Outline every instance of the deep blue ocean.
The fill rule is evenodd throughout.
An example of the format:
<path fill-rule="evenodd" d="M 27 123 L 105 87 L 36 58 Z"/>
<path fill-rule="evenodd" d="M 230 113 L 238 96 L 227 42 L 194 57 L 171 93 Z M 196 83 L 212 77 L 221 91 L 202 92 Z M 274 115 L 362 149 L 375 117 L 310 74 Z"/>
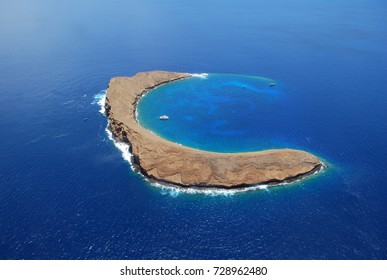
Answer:
<path fill-rule="evenodd" d="M 356 0 L 218 1 L 136 0 L 96 1 L 0 0 L 0 259 L 387 259 L 387 114 L 387 2 L 379 0 Z M 160 105 L 151 118 L 149 110 L 139 114 L 146 126 L 172 141 L 208 150 L 231 151 L 286 147 L 302 149 L 320 156 L 328 165 L 324 171 L 306 180 L 286 186 L 236 193 L 194 193 L 153 186 L 133 171 L 105 130 L 108 123 L 97 102 L 113 76 L 130 76 L 148 69 L 210 74 L 206 79 L 195 81 L 202 94 L 198 99 L 188 95 L 199 90 L 186 91 L 184 99 L 171 95 L 168 102 L 146 96 Z M 257 90 L 240 86 L 242 77 L 224 74 L 264 77 L 275 81 L 276 87 L 265 87 L 266 79 L 257 79 Z M 171 118 L 163 122 L 156 118 L 163 113 Z"/>

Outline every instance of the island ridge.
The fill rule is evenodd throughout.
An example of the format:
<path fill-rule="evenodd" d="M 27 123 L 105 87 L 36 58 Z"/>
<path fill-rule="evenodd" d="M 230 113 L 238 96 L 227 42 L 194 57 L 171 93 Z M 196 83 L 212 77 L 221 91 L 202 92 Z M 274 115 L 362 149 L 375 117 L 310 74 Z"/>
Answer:
<path fill-rule="evenodd" d="M 193 76 L 186 73 L 181 73 L 161 71 L 140 72 L 132 77 L 118 77 L 111 79 L 107 92 L 105 106 L 108 125 L 114 137 L 121 141 L 129 144 L 133 158 L 134 163 L 139 169 L 142 174 L 151 179 L 186 187 L 209 187 L 232 188 L 245 187 L 260 184 L 274 185 L 279 183 L 298 179 L 318 171 L 322 166 L 322 162 L 315 156 L 304 151 L 291 149 L 276 149 L 253 152 L 233 153 L 222 153 L 199 150 L 177 144 L 160 137 L 140 125 L 136 118 L 136 108 L 139 98 L 150 90 L 162 84 Z"/>

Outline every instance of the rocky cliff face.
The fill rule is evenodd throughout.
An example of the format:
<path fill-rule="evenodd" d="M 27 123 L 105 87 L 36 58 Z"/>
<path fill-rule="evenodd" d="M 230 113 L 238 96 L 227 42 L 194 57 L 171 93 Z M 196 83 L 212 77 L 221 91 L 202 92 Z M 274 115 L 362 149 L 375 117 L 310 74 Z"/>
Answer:
<path fill-rule="evenodd" d="M 270 150 L 244 153 L 217 153 L 198 150 L 176 144 L 159 137 L 143 127 L 136 121 L 135 112 L 138 99 L 149 90 L 159 85 L 176 80 L 190 77 L 190 74 L 159 71 L 137 73 L 134 77 L 119 77 L 111 79 L 107 94 L 105 107 L 110 129 L 115 137 L 124 142 L 130 143 L 135 162 L 146 177 L 183 186 L 208 187 L 221 187 L 225 188 L 240 187 L 265 183 L 277 183 L 298 178 L 312 173 L 321 168 L 322 164 L 317 157 L 304 151 L 289 149 Z"/>

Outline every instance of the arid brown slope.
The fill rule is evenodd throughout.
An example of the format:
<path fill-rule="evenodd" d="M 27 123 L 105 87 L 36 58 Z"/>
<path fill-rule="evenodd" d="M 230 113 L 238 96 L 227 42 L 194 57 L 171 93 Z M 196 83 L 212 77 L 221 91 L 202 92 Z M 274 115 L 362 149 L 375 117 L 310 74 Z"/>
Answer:
<path fill-rule="evenodd" d="M 122 141 L 130 143 L 135 162 L 139 166 L 142 173 L 151 178 L 166 182 L 184 186 L 227 187 L 238 187 L 266 183 L 275 183 L 298 178 L 316 171 L 321 167 L 321 163 L 317 157 L 304 151 L 289 149 L 270 150 L 244 153 L 219 153 L 203 151 L 179 145 L 161 138 L 141 126 L 136 120 L 135 112 L 138 99 L 149 90 L 159 85 L 176 80 L 190 77 L 190 74 L 157 71 L 139 73 L 132 77 L 119 77 L 111 79 L 107 94 L 105 107 L 109 122 L 109 127 L 115 137 Z"/>

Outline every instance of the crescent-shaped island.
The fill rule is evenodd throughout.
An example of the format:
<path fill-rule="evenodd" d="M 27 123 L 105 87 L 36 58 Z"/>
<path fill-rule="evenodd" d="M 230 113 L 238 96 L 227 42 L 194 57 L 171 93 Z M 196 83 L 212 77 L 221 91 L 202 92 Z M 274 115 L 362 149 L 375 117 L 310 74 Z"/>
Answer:
<path fill-rule="evenodd" d="M 131 152 L 133 156 L 133 162 L 142 174 L 151 179 L 184 187 L 198 187 L 239 188 L 262 184 L 274 185 L 299 179 L 314 173 L 321 169 L 323 165 L 319 158 L 305 151 L 290 149 L 274 149 L 254 152 L 232 153 L 222 153 L 199 150 L 174 143 L 160 137 L 140 125 L 136 118 L 136 107 L 139 99 L 150 90 L 162 84 L 191 77 L 192 74 L 161 71 L 140 72 L 132 77 L 116 77 L 111 79 L 106 96 L 105 106 L 108 125 L 114 137 L 120 141 L 130 144 Z"/>

